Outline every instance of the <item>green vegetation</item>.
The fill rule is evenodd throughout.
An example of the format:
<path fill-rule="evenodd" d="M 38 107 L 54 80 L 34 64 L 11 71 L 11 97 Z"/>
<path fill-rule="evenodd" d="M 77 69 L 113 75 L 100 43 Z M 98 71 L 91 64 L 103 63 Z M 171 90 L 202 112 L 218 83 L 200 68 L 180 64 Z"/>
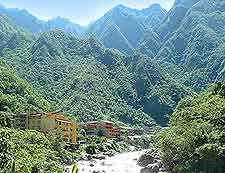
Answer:
<path fill-rule="evenodd" d="M 19 45 L 15 48 L 8 46 L 10 49 L 3 54 L 3 59 L 15 68 L 20 76 L 30 82 L 35 89 L 56 107 L 76 116 L 82 121 L 88 121 L 102 119 L 116 121 L 120 121 L 127 124 L 139 126 L 155 126 L 154 120 L 163 125 L 165 125 L 176 104 L 182 97 L 191 93 L 191 92 L 175 82 L 168 82 L 171 80 L 160 71 L 160 67 L 155 62 L 154 65 L 144 67 L 144 63 L 151 64 L 152 62 L 146 61 L 147 57 L 143 58 L 140 54 L 133 57 L 126 57 L 117 51 L 107 49 L 94 38 L 84 39 L 78 39 L 57 29 L 56 31 L 47 32 L 40 35 L 36 40 L 34 37 L 32 42 L 23 40 L 26 44 Z M 3 19 L 2 23 L 14 27 L 9 21 Z M 130 64 L 128 59 L 137 59 L 141 59 Z M 19 30 L 16 33 L 20 35 L 25 33 Z M 146 75 L 142 75 L 140 70 L 146 71 Z M 33 38 L 28 35 L 24 38 Z M 156 109 L 147 109 L 151 106 Z M 151 102 L 152 98 L 155 102 Z"/>
<path fill-rule="evenodd" d="M 224 134 L 225 124 L 224 120 L 225 110 L 224 112 L 225 104 L 225 85 L 220 83 L 219 83 L 209 88 L 206 92 L 205 92 L 198 96 L 197 97 L 187 98 L 180 102 L 174 113 L 170 122 L 170 127 L 161 134 L 160 140 L 160 144 L 161 150 L 163 154 L 163 160 L 165 164 L 168 169 L 174 172 L 202 172 L 215 173 L 213 172 L 222 173 L 225 171 L 224 162 L 225 147 Z"/>
<path fill-rule="evenodd" d="M 30 85 L 25 81 L 17 76 L 14 71 L 10 69 L 7 65 L 1 61 L 0 62 L 0 111 L 13 112 L 13 113 L 20 112 L 33 111 L 46 110 L 46 111 L 51 109 L 51 104 L 47 101 L 33 89 L 31 85 Z"/>
<path fill-rule="evenodd" d="M 65 19 L 58 18 L 46 23 L 39 20 L 25 11 L 0 8 L 0 12 L 6 15 L 0 15 L 0 120 L 0 171 L 5 172 L 62 172 L 64 165 L 75 159 L 79 154 L 65 150 L 64 143 L 54 135 L 46 136 L 33 131 L 21 131 L 11 129 L 11 113 L 33 111 L 48 111 L 54 107 L 70 114 L 82 121 L 107 120 L 138 127 L 155 127 L 159 124 L 165 127 L 173 113 L 168 128 L 161 134 L 159 143 L 163 156 L 163 160 L 167 169 L 173 172 L 198 172 L 221 173 L 225 172 L 225 139 L 225 122 L 225 86 L 219 82 L 200 95 L 195 95 L 205 89 L 208 85 L 217 81 L 225 81 L 225 63 L 224 59 L 225 49 L 225 2 L 220 0 L 176 0 L 174 6 L 168 13 L 158 5 L 154 5 L 142 10 L 135 10 L 121 5 L 117 6 L 84 30 L 79 26 Z M 82 138 L 88 143 L 79 151 L 94 154 L 100 152 L 119 152 L 125 150 L 127 144 L 111 141 L 107 141 L 103 138 L 88 138 L 83 131 Z M 136 141 L 130 141 L 133 145 L 143 148 L 153 147 L 151 144 L 155 142 L 154 137 L 146 136 Z M 93 34 L 95 37 L 79 39 L 73 36 L 88 36 Z M 37 33 L 41 31 L 47 31 L 34 36 L 27 32 Z M 63 31 L 57 30 L 49 31 L 53 29 L 62 29 Z M 25 159 L 30 161 L 24 163 Z"/>
<path fill-rule="evenodd" d="M 137 47 L 139 42 L 141 38 L 144 34 L 146 30 L 158 26 L 163 19 L 166 15 L 166 11 L 158 4 L 154 4 L 149 7 L 145 9 L 141 10 L 132 9 L 124 6 L 123 5 L 119 5 L 114 8 L 107 13 L 101 18 L 87 28 L 87 34 L 93 34 L 102 41 L 104 45 L 108 48 L 113 48 L 117 49 L 123 53 L 128 55 L 132 54 Z"/>
<path fill-rule="evenodd" d="M 126 54 L 132 54 L 137 45 L 145 30 L 151 28 L 158 26 L 166 15 L 166 10 L 162 8 L 159 4 L 154 4 L 149 7 L 145 9 L 141 10 L 132 9 L 124 6 L 120 5 L 116 7 L 110 11 L 104 16 L 92 24 L 86 27 L 83 27 L 68 20 L 60 17 L 50 20 L 46 22 L 39 19 L 32 15 L 26 10 L 14 9 L 7 9 L 0 5 L 0 13 L 4 14 L 10 17 L 11 21 L 26 31 L 36 34 L 41 32 L 54 30 L 59 29 L 67 33 L 69 33 L 77 37 L 81 37 L 94 34 L 98 39 L 102 41 L 104 45 L 108 48 L 113 48 L 117 49 Z"/>
<path fill-rule="evenodd" d="M 208 0 L 204 1 L 198 0 L 185 0 L 181 1 L 177 1 L 169 13 L 174 14 L 167 17 L 162 26 L 157 29 L 157 33 L 163 40 L 161 47 L 156 57 L 160 62 L 166 71 L 172 75 L 176 79 L 187 86 L 192 88 L 196 91 L 199 92 L 206 88 L 208 84 L 212 83 L 215 81 L 224 81 L 224 38 L 225 34 L 224 25 L 225 27 L 224 18 L 225 14 L 224 7 L 225 2 L 220 0 Z"/>
<path fill-rule="evenodd" d="M 73 153 L 69 152 L 64 149 L 64 143 L 60 137 L 56 135 L 52 135 L 47 137 L 43 134 L 35 131 L 28 131 L 30 130 L 22 131 L 4 128 L 0 128 L 0 172 L 3 173 L 53 173 L 51 172 L 60 173 L 64 173 L 64 166 L 67 164 L 71 164 L 72 160 L 76 159 L 78 155 L 77 153 Z"/>
<path fill-rule="evenodd" d="M 98 137 L 94 138 L 88 138 L 87 141 L 88 142 L 86 146 L 85 145 L 85 150 L 87 154 L 92 154 L 90 155 L 96 154 L 102 152 L 100 153 L 105 153 L 112 154 L 121 152 L 125 151 L 129 151 L 129 144 L 123 141 L 121 141 L 119 142 L 114 139 L 110 140 L 106 139 L 108 138 L 101 137 Z"/>

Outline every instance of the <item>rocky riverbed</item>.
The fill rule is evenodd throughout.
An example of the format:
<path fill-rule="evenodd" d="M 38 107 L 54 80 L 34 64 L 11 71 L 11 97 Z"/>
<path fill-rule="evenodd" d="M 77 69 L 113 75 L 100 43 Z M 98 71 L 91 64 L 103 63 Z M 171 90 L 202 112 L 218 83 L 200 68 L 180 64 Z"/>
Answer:
<path fill-rule="evenodd" d="M 80 161 L 78 164 L 79 169 L 79 173 L 139 173 L 141 169 L 141 167 L 137 165 L 137 161 L 139 157 L 144 153 L 142 152 L 128 152 L 130 153 L 125 153 L 114 155 L 116 156 L 109 157 L 107 156 L 104 160 L 102 157 L 102 160 L 97 159 L 93 159 L 89 161 Z"/>
<path fill-rule="evenodd" d="M 119 154 L 117 154 L 114 156 L 105 156 L 101 155 L 91 156 L 87 156 L 87 158 L 78 162 L 79 173 L 159 173 L 163 171 L 161 162 L 158 154 L 151 151 L 138 151 L 136 152 L 131 152 Z"/>

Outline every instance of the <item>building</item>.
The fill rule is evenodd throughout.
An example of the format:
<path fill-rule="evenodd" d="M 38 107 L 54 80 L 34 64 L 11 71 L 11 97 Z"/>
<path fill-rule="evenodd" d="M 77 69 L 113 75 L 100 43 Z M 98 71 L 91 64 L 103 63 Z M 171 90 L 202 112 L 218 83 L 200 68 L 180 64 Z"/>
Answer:
<path fill-rule="evenodd" d="M 130 136 L 143 135 L 144 131 L 143 129 L 137 128 L 123 127 L 121 127 L 121 129 L 122 133 L 128 136 Z"/>
<path fill-rule="evenodd" d="M 108 138 L 116 138 L 120 136 L 121 132 L 121 128 L 119 126 L 112 122 L 108 121 L 94 121 L 90 122 L 87 122 L 81 127 L 85 129 L 88 136 L 104 136 Z"/>
<path fill-rule="evenodd" d="M 98 134 L 98 122 L 96 121 L 92 121 L 94 122 L 89 122 L 85 124 L 83 125 L 85 126 L 83 126 L 86 131 L 87 135 L 90 136 L 97 136 Z"/>
<path fill-rule="evenodd" d="M 30 114 L 25 113 L 21 114 L 17 114 L 14 119 L 14 127 L 22 129 L 22 130 L 27 129 L 33 129 L 43 133 L 47 134 L 54 131 L 58 129 L 62 131 L 63 135 L 64 141 L 71 143 L 76 143 L 77 139 L 77 126 L 75 122 L 68 117 L 63 114 L 59 112 L 53 112 L 47 113 L 41 112 L 38 112 L 34 113 L 28 113 Z"/>

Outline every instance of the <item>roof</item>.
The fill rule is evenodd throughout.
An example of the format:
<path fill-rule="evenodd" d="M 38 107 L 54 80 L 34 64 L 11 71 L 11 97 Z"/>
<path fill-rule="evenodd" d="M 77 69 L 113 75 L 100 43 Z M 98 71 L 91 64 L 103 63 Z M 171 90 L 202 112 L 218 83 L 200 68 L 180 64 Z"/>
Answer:
<path fill-rule="evenodd" d="M 66 123 L 71 124 L 71 121 L 66 120 L 56 119 L 56 121 Z"/>
<path fill-rule="evenodd" d="M 91 124 L 98 123 L 98 121 L 91 121 L 89 122 L 84 123 L 86 124 Z"/>

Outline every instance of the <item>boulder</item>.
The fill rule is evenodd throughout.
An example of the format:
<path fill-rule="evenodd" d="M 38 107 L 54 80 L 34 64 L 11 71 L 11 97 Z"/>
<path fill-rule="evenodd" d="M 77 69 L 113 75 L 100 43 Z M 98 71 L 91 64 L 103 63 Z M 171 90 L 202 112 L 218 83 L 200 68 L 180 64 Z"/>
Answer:
<path fill-rule="evenodd" d="M 91 156 L 95 159 L 101 160 L 105 160 L 107 158 L 103 155 L 99 154 Z"/>
<path fill-rule="evenodd" d="M 137 164 L 142 167 L 145 167 L 149 165 L 150 164 L 156 163 L 155 162 L 155 158 L 151 155 L 153 154 L 147 153 L 144 154 L 138 159 Z"/>
<path fill-rule="evenodd" d="M 86 157 L 88 161 L 92 160 L 92 156 L 91 155 L 87 155 Z"/>
<path fill-rule="evenodd" d="M 146 167 L 142 169 L 141 169 L 140 173 L 152 173 L 152 170 L 150 168 Z"/>
<path fill-rule="evenodd" d="M 91 173 L 105 173 L 105 171 L 104 170 L 100 171 L 101 170 L 96 171 L 96 170 Z"/>
<path fill-rule="evenodd" d="M 142 169 L 140 173 L 159 173 L 159 166 L 156 164 L 152 165 L 150 165 Z"/>
<path fill-rule="evenodd" d="M 160 168 L 159 167 L 157 164 L 155 165 L 154 165 L 151 167 L 152 171 L 152 173 L 158 173 Z"/>
<path fill-rule="evenodd" d="M 88 166 L 92 167 L 96 166 L 92 163 Z"/>

